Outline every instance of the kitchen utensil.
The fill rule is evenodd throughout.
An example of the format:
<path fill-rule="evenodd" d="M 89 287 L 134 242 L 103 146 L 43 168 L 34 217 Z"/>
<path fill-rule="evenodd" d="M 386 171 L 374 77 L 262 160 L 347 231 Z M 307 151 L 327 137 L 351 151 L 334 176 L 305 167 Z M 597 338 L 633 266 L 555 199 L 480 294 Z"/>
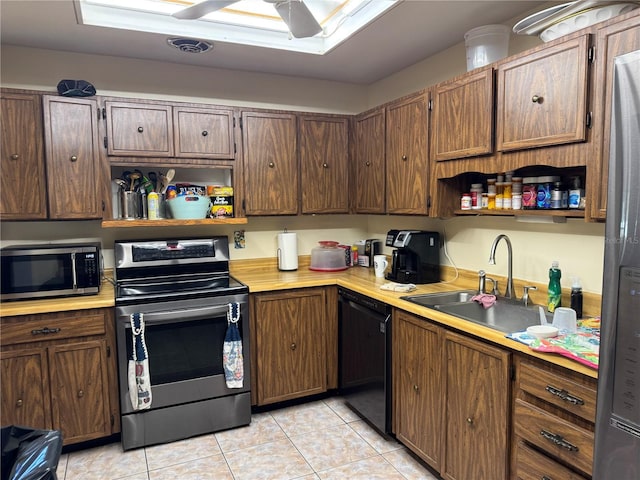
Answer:
<path fill-rule="evenodd" d="M 139 179 L 142 176 L 138 173 L 136 172 L 132 172 L 127 176 L 129 177 L 130 185 L 129 191 L 133 192 L 134 190 L 134 185 L 135 181 Z"/>
<path fill-rule="evenodd" d="M 169 169 L 164 177 L 163 186 L 161 193 L 165 193 L 168 186 L 171 182 L 173 179 L 175 175 L 175 170 L 173 169 Z"/>
<path fill-rule="evenodd" d="M 559 332 L 558 328 L 548 325 L 534 325 L 527 328 L 527 333 L 541 339 L 547 338 L 551 338 L 557 336 Z"/>
<path fill-rule="evenodd" d="M 121 208 L 122 208 L 120 217 L 127 220 L 131 220 L 139 218 L 139 196 L 138 192 L 134 191 L 125 190 L 121 190 L 122 199 L 121 202 Z"/>
<path fill-rule="evenodd" d="M 158 192 L 158 177 L 157 173 L 152 171 L 153 172 L 148 172 L 148 177 L 151 183 L 152 191 L 157 192 Z"/>
<path fill-rule="evenodd" d="M 577 333 L 577 316 L 575 310 L 565 307 L 557 307 L 554 312 L 553 321 L 552 325 L 562 331 L 568 333 Z"/>
<path fill-rule="evenodd" d="M 310 270 L 321 271 L 338 271 L 347 269 L 345 252 L 344 249 L 338 247 L 339 242 L 331 241 L 319 241 L 320 246 L 313 248 L 311 254 Z"/>
<path fill-rule="evenodd" d="M 541 307 L 538 307 L 539 312 L 540 324 L 542 326 L 548 325 L 548 324 L 544 311 L 543 307 L 539 306 Z"/>

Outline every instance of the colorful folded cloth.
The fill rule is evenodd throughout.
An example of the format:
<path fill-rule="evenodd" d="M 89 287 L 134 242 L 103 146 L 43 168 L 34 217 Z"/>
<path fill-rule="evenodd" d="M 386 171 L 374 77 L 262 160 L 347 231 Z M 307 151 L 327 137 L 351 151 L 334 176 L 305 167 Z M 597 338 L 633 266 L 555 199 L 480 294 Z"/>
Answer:
<path fill-rule="evenodd" d="M 385 290 L 405 293 L 410 292 L 416 289 L 416 285 L 412 284 L 401 284 L 393 282 L 389 282 L 380 286 L 380 289 Z"/>
<path fill-rule="evenodd" d="M 134 410 L 150 409 L 152 400 L 152 393 L 150 381 L 149 364 L 149 357 L 145 340 L 145 325 L 144 318 L 142 313 L 132 313 L 130 317 L 132 341 L 133 342 L 132 355 L 128 362 L 128 378 L 129 396 Z"/>
<path fill-rule="evenodd" d="M 472 297 L 471 300 L 476 302 L 480 304 L 486 309 L 487 309 L 495 304 L 496 300 L 496 295 L 481 293 L 483 294 L 479 294 Z"/>

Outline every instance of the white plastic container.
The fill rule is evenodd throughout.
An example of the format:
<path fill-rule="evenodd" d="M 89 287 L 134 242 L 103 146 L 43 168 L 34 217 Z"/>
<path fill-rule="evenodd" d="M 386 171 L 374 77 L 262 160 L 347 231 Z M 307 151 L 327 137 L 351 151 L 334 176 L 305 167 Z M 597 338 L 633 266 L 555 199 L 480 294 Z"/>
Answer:
<path fill-rule="evenodd" d="M 508 50 L 510 31 L 509 27 L 505 25 L 497 24 L 477 27 L 465 33 L 464 37 L 465 39 L 467 66 L 467 71 L 484 66 L 508 56 Z"/>

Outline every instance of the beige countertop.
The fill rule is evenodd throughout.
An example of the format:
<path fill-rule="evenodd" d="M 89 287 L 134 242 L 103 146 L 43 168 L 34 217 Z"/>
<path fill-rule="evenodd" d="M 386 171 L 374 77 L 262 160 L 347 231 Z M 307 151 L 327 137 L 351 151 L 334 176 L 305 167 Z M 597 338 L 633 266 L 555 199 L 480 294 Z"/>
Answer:
<path fill-rule="evenodd" d="M 278 271 L 276 261 L 272 259 L 236 261 L 231 261 L 231 274 L 238 280 L 248 286 L 251 293 L 309 287 L 338 285 L 363 294 L 448 327 L 474 336 L 497 345 L 532 356 L 597 379 L 597 371 L 582 365 L 559 355 L 539 353 L 520 343 L 505 337 L 503 333 L 441 312 L 417 305 L 401 299 L 406 293 L 388 291 L 379 289 L 387 280 L 375 277 L 372 268 L 354 267 L 344 271 L 334 272 L 318 272 L 309 270 L 307 262 L 302 257 L 297 271 Z M 52 299 L 3 302 L 0 306 L 0 315 L 4 317 L 8 316 L 46 313 L 94 308 L 114 307 L 114 287 L 106 278 L 102 284 L 100 293 L 96 295 Z M 442 282 L 418 286 L 411 294 L 430 293 L 469 288 L 475 288 L 473 277 L 462 276 L 454 281 Z"/>

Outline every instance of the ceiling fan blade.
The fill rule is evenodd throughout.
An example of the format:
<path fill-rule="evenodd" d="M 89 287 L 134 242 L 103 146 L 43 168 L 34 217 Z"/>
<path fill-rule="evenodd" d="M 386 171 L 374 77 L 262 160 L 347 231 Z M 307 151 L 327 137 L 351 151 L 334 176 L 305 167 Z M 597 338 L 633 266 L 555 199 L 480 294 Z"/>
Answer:
<path fill-rule="evenodd" d="M 276 2 L 274 6 L 279 14 L 287 25 L 292 35 L 297 38 L 311 37 L 323 30 L 308 8 L 302 1 L 294 0 Z"/>
<path fill-rule="evenodd" d="M 212 12 L 219 10 L 239 1 L 237 0 L 205 0 L 173 13 L 172 16 L 179 19 L 191 20 L 198 19 Z"/>

